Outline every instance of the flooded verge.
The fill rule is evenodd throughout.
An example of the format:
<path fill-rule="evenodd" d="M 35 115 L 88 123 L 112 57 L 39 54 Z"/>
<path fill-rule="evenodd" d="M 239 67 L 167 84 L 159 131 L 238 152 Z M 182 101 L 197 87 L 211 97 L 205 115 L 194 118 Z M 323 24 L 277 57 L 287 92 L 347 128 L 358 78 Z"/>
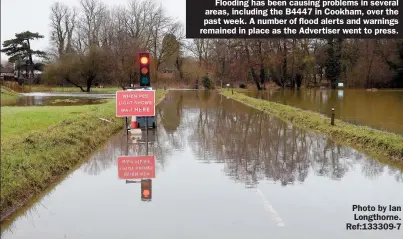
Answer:
<path fill-rule="evenodd" d="M 115 97 L 115 94 L 101 94 L 79 93 L 23 93 L 17 98 L 10 101 L 3 102 L 2 106 L 68 106 L 79 105 L 100 104 L 104 103 L 106 99 L 110 99 Z"/>
<path fill-rule="evenodd" d="M 114 136 L 86 162 L 56 186 L 47 195 L 33 201 L 30 208 L 26 208 L 2 224 L 2 238 L 78 238 L 133 238 L 133 232 L 137 237 L 152 238 L 265 238 L 269 235 L 275 238 L 293 238 L 368 239 L 383 238 L 396 239 L 401 238 L 401 231 L 346 231 L 346 223 L 355 223 L 354 214 L 366 215 L 371 212 L 353 212 L 352 205 L 390 205 L 403 206 L 403 173 L 398 169 L 379 163 L 375 160 L 350 148 L 339 145 L 325 137 L 304 131 L 273 117 L 211 92 L 174 91 L 169 93 L 157 109 L 157 129 L 148 133 L 149 142 L 148 151 L 144 142 L 134 143 L 122 133 Z M 129 184 L 118 178 L 117 157 L 123 155 L 146 155 L 154 155 L 156 162 L 156 177 L 152 179 L 152 201 L 146 202 L 141 201 L 141 189 L 139 184 Z M 403 217 L 402 211 L 388 213 Z"/>
<path fill-rule="evenodd" d="M 327 90 L 317 89 L 302 89 L 298 90 L 282 89 L 272 90 L 259 92 L 255 91 L 246 93 L 246 95 L 256 98 L 267 100 L 300 108 L 306 110 L 312 110 L 330 116 L 332 107 L 335 108 L 336 117 L 347 122 L 360 125 L 365 125 L 370 127 L 403 135 L 403 125 L 401 122 L 403 118 L 403 110 L 401 110 L 403 103 L 403 90 L 378 90 L 374 91 L 354 89 Z"/>

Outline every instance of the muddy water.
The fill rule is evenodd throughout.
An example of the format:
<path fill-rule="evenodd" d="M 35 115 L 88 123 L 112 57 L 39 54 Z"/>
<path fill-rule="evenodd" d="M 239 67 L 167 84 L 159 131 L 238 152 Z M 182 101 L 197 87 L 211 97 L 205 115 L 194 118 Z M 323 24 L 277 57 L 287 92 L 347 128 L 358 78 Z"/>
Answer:
<path fill-rule="evenodd" d="M 2 106 L 69 106 L 78 105 L 99 104 L 103 103 L 105 99 L 113 98 L 116 96 L 113 94 L 102 94 L 80 93 L 25 93 L 19 98 L 3 102 Z"/>
<path fill-rule="evenodd" d="M 266 92 L 251 92 L 247 95 L 255 97 L 293 106 L 307 110 L 313 110 L 330 116 L 332 107 L 335 107 L 336 117 L 355 124 L 366 125 L 371 127 L 396 133 L 403 134 L 403 90 L 381 90 L 373 91 L 350 89 L 332 91 L 330 90 L 309 89 L 293 90 L 286 89 L 284 90 L 273 90 Z"/>
<path fill-rule="evenodd" d="M 324 137 L 306 132 L 220 96 L 206 92 L 171 92 L 157 110 L 157 129 L 148 133 L 150 144 L 134 144 L 122 134 L 116 135 L 87 162 L 73 172 L 44 196 L 32 201 L 30 206 L 2 225 L 3 238 L 38 238 L 45 239 L 70 238 L 79 239 L 98 238 L 185 238 L 261 238 L 362 239 L 380 238 L 401 239 L 402 230 L 382 231 L 346 231 L 346 222 L 356 223 L 351 205 L 390 205 L 403 206 L 403 173 L 399 170 L 382 164 L 352 149 L 340 146 Z M 128 184 L 118 178 L 117 157 L 121 155 L 143 155 L 147 153 L 156 157 L 156 177 L 152 181 L 152 202 L 141 202 L 140 184 Z M 403 218 L 403 212 L 388 212 L 393 214 Z"/>

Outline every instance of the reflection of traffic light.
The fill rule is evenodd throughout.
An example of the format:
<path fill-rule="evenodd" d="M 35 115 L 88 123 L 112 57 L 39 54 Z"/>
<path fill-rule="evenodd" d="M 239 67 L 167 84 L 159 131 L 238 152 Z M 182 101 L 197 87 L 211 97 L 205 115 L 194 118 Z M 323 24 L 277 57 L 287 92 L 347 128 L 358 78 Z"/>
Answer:
<path fill-rule="evenodd" d="M 151 201 L 152 197 L 152 181 L 151 179 L 147 179 L 145 180 L 141 180 L 141 197 L 142 201 Z"/>
<path fill-rule="evenodd" d="M 150 83 L 150 54 L 148 53 L 140 53 L 139 56 L 140 56 L 139 60 L 140 64 L 140 86 L 151 86 Z"/>

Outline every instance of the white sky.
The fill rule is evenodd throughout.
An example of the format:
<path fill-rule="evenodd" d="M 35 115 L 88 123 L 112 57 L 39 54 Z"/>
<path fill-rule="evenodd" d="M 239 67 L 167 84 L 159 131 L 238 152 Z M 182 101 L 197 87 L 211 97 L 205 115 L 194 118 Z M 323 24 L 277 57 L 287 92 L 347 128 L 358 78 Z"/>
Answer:
<path fill-rule="evenodd" d="M 15 37 L 15 33 L 26 31 L 37 32 L 45 36 L 45 38 L 33 41 L 31 45 L 34 50 L 46 50 L 49 46 L 49 36 L 50 30 L 49 25 L 50 9 L 52 4 L 57 1 L 62 2 L 71 6 L 78 5 L 80 0 L 36 0 L 38 1 L 30 0 L 1 0 L 1 48 L 4 41 Z M 163 3 L 168 15 L 181 21 L 184 27 L 186 14 L 186 0 L 157 0 Z M 127 4 L 128 0 L 99 0 L 111 6 L 114 5 Z M 7 60 L 8 58 L 5 54 L 1 53 L 1 61 Z"/>

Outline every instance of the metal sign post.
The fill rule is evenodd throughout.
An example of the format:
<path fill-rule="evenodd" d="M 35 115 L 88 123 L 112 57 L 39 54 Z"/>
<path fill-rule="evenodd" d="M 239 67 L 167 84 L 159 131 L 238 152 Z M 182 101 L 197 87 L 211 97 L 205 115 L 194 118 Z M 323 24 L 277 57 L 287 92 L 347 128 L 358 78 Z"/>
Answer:
<path fill-rule="evenodd" d="M 128 138 L 129 140 L 128 132 L 126 129 L 126 142 L 125 155 L 128 156 L 128 150 L 129 152 L 128 146 L 129 148 L 128 144 L 129 146 L 129 142 Z"/>
<path fill-rule="evenodd" d="M 126 136 L 128 136 L 128 117 L 125 117 L 125 128 Z"/>
<path fill-rule="evenodd" d="M 145 117 L 146 121 L 146 155 L 148 155 L 148 117 Z"/>

